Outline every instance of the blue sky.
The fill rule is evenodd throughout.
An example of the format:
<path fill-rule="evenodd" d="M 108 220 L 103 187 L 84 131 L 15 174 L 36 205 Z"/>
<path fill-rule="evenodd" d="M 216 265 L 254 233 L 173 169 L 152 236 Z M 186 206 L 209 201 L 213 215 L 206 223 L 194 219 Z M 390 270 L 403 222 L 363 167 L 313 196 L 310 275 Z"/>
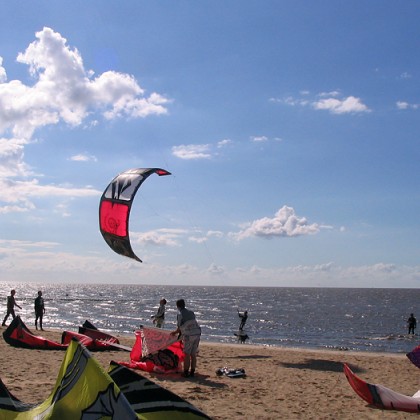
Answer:
<path fill-rule="evenodd" d="M 20 281 L 265 286 L 415 287 L 420 284 L 419 205 L 420 106 L 419 5 L 416 1 L 377 1 L 366 1 L 244 1 L 141 1 L 3 2 L 0 23 L 0 267 L 3 281 Z M 172 177 L 151 176 L 140 189 L 132 207 L 130 230 L 133 248 L 144 264 L 114 254 L 104 242 L 98 228 L 98 206 L 101 193 L 116 174 L 135 167 L 161 167 L 172 172 Z"/>

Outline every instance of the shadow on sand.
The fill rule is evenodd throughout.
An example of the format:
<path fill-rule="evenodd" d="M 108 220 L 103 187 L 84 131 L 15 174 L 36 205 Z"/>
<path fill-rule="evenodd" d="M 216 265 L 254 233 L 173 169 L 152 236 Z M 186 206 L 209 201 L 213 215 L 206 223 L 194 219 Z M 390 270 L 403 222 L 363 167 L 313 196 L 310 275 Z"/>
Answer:
<path fill-rule="evenodd" d="M 308 369 L 320 371 L 339 372 L 343 372 L 343 363 L 335 361 L 320 359 L 307 359 L 304 363 L 292 363 L 280 362 L 280 365 L 286 368 L 303 369 Z M 354 365 L 348 364 L 352 371 L 356 373 L 362 373 L 366 371 Z"/>

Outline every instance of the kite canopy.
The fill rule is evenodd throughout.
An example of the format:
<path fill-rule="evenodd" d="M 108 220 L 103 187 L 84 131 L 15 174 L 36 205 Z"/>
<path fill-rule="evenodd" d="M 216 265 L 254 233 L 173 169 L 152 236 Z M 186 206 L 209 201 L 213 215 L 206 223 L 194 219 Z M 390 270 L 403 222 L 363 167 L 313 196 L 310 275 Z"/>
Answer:
<path fill-rule="evenodd" d="M 5 331 L 3 333 L 3 337 L 6 342 L 12 346 L 30 349 L 47 350 L 66 350 L 70 342 L 75 338 L 89 349 L 93 351 L 108 350 L 126 350 L 130 351 L 131 349 L 120 344 L 117 338 L 97 330 L 92 330 L 93 334 L 85 328 L 85 333 L 77 333 L 70 331 L 63 331 L 61 343 L 56 342 L 37 335 L 33 334 L 20 318 L 20 316 L 16 316 Z"/>
<path fill-rule="evenodd" d="M 416 347 L 412 350 L 412 351 L 406 354 L 406 355 L 411 362 L 416 366 L 419 368 L 420 368 L 420 345 Z"/>
<path fill-rule="evenodd" d="M 178 337 L 171 335 L 171 331 L 153 327 L 141 326 L 140 330 L 135 331 L 136 341 L 130 353 L 131 362 L 121 362 L 119 363 L 132 369 L 138 369 L 149 372 L 162 373 L 172 373 L 180 371 L 185 356 L 183 351 L 183 347 Z"/>
<path fill-rule="evenodd" d="M 151 174 L 155 173 L 160 176 L 172 175 L 168 171 L 158 168 L 140 168 L 127 170 L 116 176 L 106 188 L 100 200 L 99 217 L 100 230 L 103 237 L 112 250 L 119 254 L 136 260 L 142 262 L 135 254 L 132 249 L 129 236 L 129 217 L 132 203 L 137 191 L 141 185 Z"/>
<path fill-rule="evenodd" d="M 412 396 L 407 396 L 394 391 L 382 385 L 369 383 L 355 375 L 348 365 L 344 363 L 344 372 L 350 385 L 356 393 L 358 395 L 369 404 L 377 408 L 382 409 L 419 413 L 420 411 L 420 391 L 418 391 Z"/>
<path fill-rule="evenodd" d="M 4 420 L 63 419 L 77 419 L 86 420 L 90 419 L 129 420 L 141 419 L 146 420 L 162 420 L 166 419 L 183 420 L 210 419 L 210 418 L 184 399 L 144 377 L 111 361 L 108 373 L 103 370 L 98 361 L 94 359 L 84 346 L 75 340 L 72 340 L 66 352 L 53 390 L 49 397 L 43 402 L 39 404 L 24 403 L 11 394 L 0 378 L 0 419 Z"/>

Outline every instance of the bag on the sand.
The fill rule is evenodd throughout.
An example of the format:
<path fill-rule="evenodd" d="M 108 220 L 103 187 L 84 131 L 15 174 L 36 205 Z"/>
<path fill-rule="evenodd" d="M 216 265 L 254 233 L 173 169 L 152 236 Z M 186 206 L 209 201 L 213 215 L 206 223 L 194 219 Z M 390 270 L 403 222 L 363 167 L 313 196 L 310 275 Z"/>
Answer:
<path fill-rule="evenodd" d="M 216 370 L 216 374 L 219 376 L 223 376 L 223 375 L 227 376 L 231 378 L 235 378 L 244 377 L 246 376 L 245 370 L 243 368 L 237 369 L 230 369 L 226 367 L 224 367 Z"/>

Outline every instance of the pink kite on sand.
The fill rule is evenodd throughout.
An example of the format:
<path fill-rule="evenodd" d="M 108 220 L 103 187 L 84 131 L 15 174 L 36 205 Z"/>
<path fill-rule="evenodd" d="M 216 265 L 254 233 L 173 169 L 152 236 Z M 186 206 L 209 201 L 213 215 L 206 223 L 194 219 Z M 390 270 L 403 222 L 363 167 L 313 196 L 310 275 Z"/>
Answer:
<path fill-rule="evenodd" d="M 171 373 L 181 371 L 181 365 L 185 357 L 182 344 L 176 336 L 171 335 L 169 330 L 164 330 L 160 328 L 142 326 L 140 330 L 135 331 L 136 340 L 130 354 L 131 362 L 119 362 L 120 364 L 133 369 L 139 369 L 144 371 L 160 373 Z"/>
<path fill-rule="evenodd" d="M 369 404 L 377 408 L 384 409 L 420 413 L 420 391 L 416 392 L 412 397 L 401 394 L 394 391 L 381 385 L 371 384 L 363 380 L 353 373 L 347 364 L 344 364 L 344 372 L 353 390 L 364 400 Z"/>

